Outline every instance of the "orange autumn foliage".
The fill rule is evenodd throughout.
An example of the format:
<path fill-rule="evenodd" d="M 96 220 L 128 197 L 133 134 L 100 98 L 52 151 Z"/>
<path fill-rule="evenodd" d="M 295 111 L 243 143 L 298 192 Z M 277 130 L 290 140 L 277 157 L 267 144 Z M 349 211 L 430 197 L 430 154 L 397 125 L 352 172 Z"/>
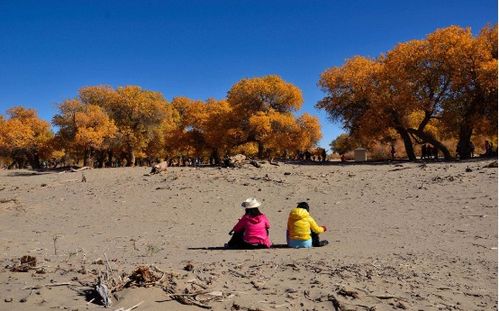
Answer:
<path fill-rule="evenodd" d="M 357 56 L 348 60 L 343 66 L 331 68 L 322 73 L 319 83 L 326 95 L 316 106 L 327 111 L 332 119 L 341 121 L 354 139 L 368 145 L 373 141 L 384 141 L 395 131 L 404 143 L 407 155 L 412 160 L 416 160 L 413 143 L 430 143 L 440 150 L 446 159 L 452 158 L 449 147 L 441 141 L 450 137 L 458 137 L 459 157 L 464 158 L 470 155 L 469 148 L 472 135 L 497 135 L 497 87 L 497 40 L 497 27 L 485 27 L 478 37 L 473 36 L 470 29 L 453 26 L 439 29 L 421 40 L 414 40 L 398 44 L 395 48 L 376 59 L 371 59 Z"/>
<path fill-rule="evenodd" d="M 7 112 L 9 119 L 0 119 L 0 150 L 7 156 L 14 160 L 20 168 L 23 166 L 24 162 L 28 161 L 33 168 L 40 168 L 40 161 L 50 155 L 50 149 L 53 136 L 49 123 L 41 119 L 37 116 L 36 111 L 32 109 L 27 109 L 19 106 L 11 108 Z"/>

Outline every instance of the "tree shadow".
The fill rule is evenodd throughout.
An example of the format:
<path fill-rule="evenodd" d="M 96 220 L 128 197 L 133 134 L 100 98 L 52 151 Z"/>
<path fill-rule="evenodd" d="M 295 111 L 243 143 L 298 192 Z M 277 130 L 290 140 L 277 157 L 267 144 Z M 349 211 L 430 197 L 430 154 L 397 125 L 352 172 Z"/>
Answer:
<path fill-rule="evenodd" d="M 14 172 L 9 173 L 5 176 L 10 177 L 25 177 L 42 175 L 46 175 L 53 174 L 53 172 L 48 172 L 30 171 L 16 171 Z"/>

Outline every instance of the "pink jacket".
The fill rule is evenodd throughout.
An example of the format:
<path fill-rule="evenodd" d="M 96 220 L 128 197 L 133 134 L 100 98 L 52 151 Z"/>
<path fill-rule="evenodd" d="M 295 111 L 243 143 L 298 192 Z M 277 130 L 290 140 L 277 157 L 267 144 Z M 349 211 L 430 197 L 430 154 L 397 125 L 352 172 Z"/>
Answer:
<path fill-rule="evenodd" d="M 244 241 L 251 244 L 262 244 L 268 247 L 272 245 L 266 230 L 270 228 L 270 224 L 267 218 L 263 213 L 261 215 L 254 217 L 248 215 L 244 215 L 234 227 L 233 230 L 235 232 L 239 232 L 244 231 Z"/>

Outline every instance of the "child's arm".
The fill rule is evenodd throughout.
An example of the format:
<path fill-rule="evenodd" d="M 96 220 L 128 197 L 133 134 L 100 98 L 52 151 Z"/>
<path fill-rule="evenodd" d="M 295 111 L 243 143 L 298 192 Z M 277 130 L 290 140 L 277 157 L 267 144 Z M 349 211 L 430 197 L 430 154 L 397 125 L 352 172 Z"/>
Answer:
<path fill-rule="evenodd" d="M 265 224 L 265 228 L 268 229 L 270 228 L 270 223 L 267 217 L 265 216 L 264 220 Z"/>
<path fill-rule="evenodd" d="M 235 232 L 239 232 L 244 231 L 245 223 L 245 222 L 244 218 L 241 218 L 238 222 L 233 228 L 232 231 Z"/>
<path fill-rule="evenodd" d="M 310 225 L 310 227 L 313 232 L 318 234 L 321 233 L 325 232 L 325 231 L 324 227 L 318 226 L 314 219 L 310 216 L 308 218 Z"/>
<path fill-rule="evenodd" d="M 270 223 L 267 217 L 264 214 L 264 222 L 267 235 L 268 237 L 269 235 Z"/>

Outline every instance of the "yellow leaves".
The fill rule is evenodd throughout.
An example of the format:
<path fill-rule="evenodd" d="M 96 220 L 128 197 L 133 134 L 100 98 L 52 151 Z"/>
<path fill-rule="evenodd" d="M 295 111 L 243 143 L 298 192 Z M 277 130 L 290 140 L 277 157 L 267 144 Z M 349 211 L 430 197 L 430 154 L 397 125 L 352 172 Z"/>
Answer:
<path fill-rule="evenodd" d="M 145 90 L 137 86 L 127 86 L 115 88 L 108 86 L 91 86 L 80 89 L 78 98 L 66 100 L 59 105 L 59 113 L 53 117 L 53 123 L 59 130 L 53 144 L 60 148 L 62 154 L 51 153 L 51 157 L 72 157 L 88 163 L 94 158 L 102 165 L 105 158 L 111 156 L 125 158 L 130 166 L 134 161 L 135 157 L 164 158 L 176 156 L 224 155 L 230 152 L 245 149 L 248 155 L 263 151 L 265 147 L 275 153 L 281 153 L 302 148 L 308 148 L 316 144 L 320 136 L 320 129 L 317 118 L 306 115 L 298 119 L 293 116 L 292 111 L 299 109 L 303 101 L 301 91 L 295 86 L 283 80 L 278 76 L 267 76 L 259 78 L 244 79 L 236 83 L 229 92 L 228 98 L 223 100 L 209 99 L 205 101 L 190 99 L 186 97 L 175 97 L 170 105 L 161 93 Z M 34 128 L 24 127 L 23 122 L 14 121 L 8 126 L 20 128 L 14 131 L 18 136 L 8 138 L 20 145 L 23 137 L 30 136 Z M 15 108 L 10 112 L 19 118 L 33 118 L 33 112 Z M 0 132 L 4 132 L 6 122 L 0 119 Z M 0 135 L 0 145 L 5 139 L 5 135 Z"/>
<path fill-rule="evenodd" d="M 409 114 L 408 119 L 408 127 L 414 128 L 418 128 L 425 116 L 425 112 L 421 110 L 417 110 Z M 425 132 L 429 134 L 433 137 L 438 139 L 440 135 L 439 127 L 440 128 L 442 127 L 436 119 L 431 119 L 429 123 L 425 126 Z"/>
<path fill-rule="evenodd" d="M 49 123 L 43 120 L 39 119 L 34 109 L 28 109 L 21 107 L 15 107 L 8 110 L 9 119 L 0 122 L 0 146 L 11 152 L 20 151 L 35 150 L 43 147 L 52 139 L 53 135 L 50 129 Z"/>
<path fill-rule="evenodd" d="M 257 140 L 264 144 L 267 148 L 273 151 L 277 154 L 281 154 L 286 151 L 306 150 L 314 146 L 321 137 L 320 127 L 318 118 L 307 114 L 303 115 L 297 119 L 290 113 L 281 113 L 271 110 L 267 112 L 259 112 L 249 118 L 250 132 L 254 133 Z"/>
<path fill-rule="evenodd" d="M 165 131 L 174 131 L 179 125 L 181 117 L 177 111 L 167 101 L 160 92 L 145 90 L 138 86 L 126 86 L 115 89 L 108 86 L 96 86 L 82 88 L 79 93 L 80 100 L 85 105 L 95 105 L 101 107 L 113 121 L 116 127 L 116 131 L 112 143 L 117 152 L 124 152 L 128 153 L 128 161 L 133 161 L 134 153 L 139 155 L 144 154 L 145 150 L 155 150 L 155 153 L 160 153 L 160 150 L 164 149 Z M 90 142 L 98 145 L 100 142 L 98 133 L 86 130 L 79 133 L 80 140 Z M 151 144 L 158 144 L 153 148 Z M 107 126 L 108 131 L 112 130 Z"/>
<path fill-rule="evenodd" d="M 319 140 L 313 135 L 305 134 L 301 127 L 302 123 L 295 119 L 291 112 L 300 109 L 303 102 L 301 90 L 292 84 L 285 81 L 280 77 L 275 75 L 241 80 L 232 86 L 228 93 L 227 100 L 232 109 L 232 119 L 236 122 L 231 126 L 240 128 L 237 132 L 242 143 L 249 141 L 256 141 L 263 145 L 274 153 L 279 153 L 299 149 L 304 146 L 314 144 Z"/>
<path fill-rule="evenodd" d="M 488 25 L 482 29 L 478 37 L 479 42 L 484 45 L 486 49 L 490 51 L 492 58 L 496 59 L 497 61 L 498 55 L 498 29 L 497 24 L 493 27 Z"/>
<path fill-rule="evenodd" d="M 257 143 L 253 142 L 249 142 L 235 147 L 231 150 L 232 152 L 232 154 L 243 154 L 250 157 L 254 157 L 257 156 L 258 152 L 258 147 Z"/>
<path fill-rule="evenodd" d="M 104 143 L 111 138 L 113 138 L 117 130 L 113 120 L 110 120 L 108 116 L 101 107 L 94 105 L 87 105 L 82 107 L 81 111 L 76 112 L 74 116 L 74 120 L 76 128 L 76 134 L 74 138 L 74 142 L 75 144 L 84 148 L 102 149 L 108 147 L 108 145 Z"/>
<path fill-rule="evenodd" d="M 63 151 L 65 150 L 53 150 L 51 153 L 49 158 L 59 160 L 63 158 L 67 154 Z"/>
<path fill-rule="evenodd" d="M 28 148 L 34 144 L 34 132 L 32 128 L 21 120 L 16 118 L 14 118 L 7 121 L 4 127 L 3 140 L 12 149 L 17 149 Z"/>
<path fill-rule="evenodd" d="M 437 137 L 437 127 L 443 127 L 442 123 L 433 120 L 445 116 L 445 120 L 464 120 L 463 113 L 468 112 L 468 123 L 476 117 L 469 117 L 481 111 L 489 111 L 488 115 L 497 115 L 497 27 L 485 27 L 478 37 L 474 37 L 469 28 L 465 29 L 457 26 L 453 26 L 437 30 L 421 40 L 413 40 L 398 44 L 394 49 L 374 60 L 358 56 L 347 60 L 343 66 L 331 68 L 322 73 L 319 85 L 326 93 L 325 97 L 317 103 L 316 107 L 325 109 L 332 119 L 342 121 L 346 129 L 358 139 L 383 137 L 390 129 L 419 128 Z M 480 109 L 471 106 L 481 105 Z M 430 117 L 424 119 L 421 114 Z"/>
<path fill-rule="evenodd" d="M 309 149 L 318 143 L 322 136 L 319 119 L 315 116 L 306 113 L 298 118 L 297 122 L 299 129 L 298 135 L 294 138 L 296 143 L 298 143 L 295 149 L 300 150 L 305 150 Z"/>
<path fill-rule="evenodd" d="M 228 93 L 227 100 L 241 116 L 247 116 L 257 111 L 265 111 L 272 109 L 281 112 L 287 112 L 300 109 L 303 102 L 301 91 L 294 85 L 285 81 L 280 77 L 276 75 L 270 75 L 262 77 L 241 80 L 231 87 Z"/>
<path fill-rule="evenodd" d="M 343 66 L 330 68 L 323 72 L 319 81 L 319 85 L 328 95 L 316 104 L 316 107 L 324 109 L 329 113 L 332 119 L 341 119 L 347 124 L 347 128 L 355 126 L 355 120 L 364 109 L 374 94 L 373 88 L 377 85 L 376 80 L 376 75 L 381 71 L 381 65 L 378 61 L 363 57 L 357 56 L 348 60 Z"/>
<path fill-rule="evenodd" d="M 65 147 L 86 150 L 90 148 L 97 150 L 101 150 L 108 147 L 111 139 L 117 131 L 114 121 L 110 119 L 107 113 L 99 106 L 92 104 L 83 104 L 77 100 L 66 100 L 59 107 L 61 114 L 56 115 L 53 120 L 54 124 L 60 127 L 59 134 L 61 138 L 65 141 Z"/>

